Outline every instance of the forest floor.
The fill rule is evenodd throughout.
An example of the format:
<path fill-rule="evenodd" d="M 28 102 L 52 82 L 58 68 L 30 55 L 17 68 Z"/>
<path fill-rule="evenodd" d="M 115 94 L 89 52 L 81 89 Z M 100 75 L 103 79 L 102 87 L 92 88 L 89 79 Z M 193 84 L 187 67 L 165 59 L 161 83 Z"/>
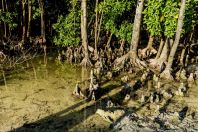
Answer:
<path fill-rule="evenodd" d="M 14 74 L 6 75 L 6 87 L 3 82 L 5 81 L 1 80 L 0 91 L 0 131 L 4 132 L 7 131 L 37 131 L 41 132 L 56 131 L 58 132 L 63 131 L 107 131 L 133 130 L 133 128 L 126 127 L 134 123 L 135 119 L 139 117 L 140 121 L 147 117 L 151 120 L 146 123 L 153 126 L 145 125 L 145 121 L 141 121 L 139 125 L 135 124 L 140 128 L 148 127 L 150 131 L 154 130 L 153 124 L 157 124 L 155 127 L 160 129 L 160 123 L 154 123 L 154 118 L 158 117 L 160 114 L 155 111 L 157 106 L 163 107 L 168 114 L 181 113 L 184 108 L 186 110 L 185 115 L 182 120 L 175 118 L 171 118 L 172 123 L 177 127 L 187 119 L 191 121 L 191 123 L 198 120 L 198 86 L 194 85 L 188 89 L 187 95 L 183 97 L 174 97 L 167 102 L 160 102 L 157 104 L 148 104 L 140 105 L 139 99 L 130 99 L 121 106 L 117 105 L 111 109 L 115 110 L 120 109 L 125 113 L 121 115 L 113 122 L 106 120 L 96 112 L 99 109 L 105 109 L 107 101 L 111 98 L 113 103 L 122 102 L 123 99 L 120 95 L 120 91 L 123 89 L 120 80 L 120 76 L 102 84 L 103 94 L 101 98 L 95 101 L 88 101 L 71 96 L 77 81 L 82 81 L 88 79 L 90 74 L 89 70 L 79 68 L 78 66 L 67 64 L 55 64 L 54 60 L 50 58 L 47 66 L 42 65 L 40 61 L 29 69 Z M 179 84 L 178 82 L 162 82 L 162 86 L 174 90 L 176 90 Z M 129 83 L 133 84 L 139 77 L 139 75 L 130 75 L 132 81 Z M 136 95 L 139 96 L 144 92 L 149 90 L 142 88 L 136 91 Z M 198 130 L 198 126 L 196 124 L 191 128 L 195 131 Z M 129 117 L 132 119 L 125 119 Z M 83 84 L 86 86 L 89 84 Z M 143 128 L 138 130 L 144 130 Z M 196 83 L 198 84 L 198 79 Z"/>

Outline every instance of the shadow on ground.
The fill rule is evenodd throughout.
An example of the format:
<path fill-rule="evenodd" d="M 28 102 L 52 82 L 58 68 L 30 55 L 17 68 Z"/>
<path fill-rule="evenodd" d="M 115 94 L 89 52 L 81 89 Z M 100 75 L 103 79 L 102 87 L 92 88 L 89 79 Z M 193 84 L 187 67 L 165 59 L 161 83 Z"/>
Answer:
<path fill-rule="evenodd" d="M 119 85 L 113 85 L 111 84 L 102 89 L 101 94 L 103 95 L 103 97 L 102 97 L 94 102 L 94 101 L 89 102 L 85 100 L 83 100 L 80 102 L 74 105 L 69 107 L 64 110 L 54 114 L 41 119 L 35 122 L 31 123 L 27 123 L 20 127 L 13 130 L 13 131 L 20 132 L 34 132 L 36 131 L 41 132 L 56 131 L 60 132 L 65 131 L 63 132 L 68 131 L 77 125 L 85 120 L 89 117 L 95 114 L 97 109 L 100 108 L 104 108 L 109 97 L 104 96 L 105 95 L 107 94 L 114 89 L 118 88 L 121 86 Z M 112 97 L 116 97 L 120 95 L 120 92 L 116 92 Z M 83 106 L 83 108 L 78 110 L 74 110 L 82 106 Z M 85 105 L 85 108 L 84 106 L 82 105 Z"/>

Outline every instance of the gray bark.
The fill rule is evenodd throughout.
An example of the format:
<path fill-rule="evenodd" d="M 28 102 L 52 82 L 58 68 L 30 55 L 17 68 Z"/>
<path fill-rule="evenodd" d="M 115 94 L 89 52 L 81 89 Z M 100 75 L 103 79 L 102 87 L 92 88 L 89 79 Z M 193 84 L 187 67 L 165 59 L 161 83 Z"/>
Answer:
<path fill-rule="evenodd" d="M 88 48 L 88 44 L 87 31 L 87 0 L 82 0 L 81 5 L 81 14 L 82 12 L 81 17 L 81 33 L 82 43 L 84 50 L 85 54 L 84 52 L 85 55 L 85 58 L 89 58 Z"/>
<path fill-rule="evenodd" d="M 173 46 L 172 46 L 168 60 L 168 63 L 166 68 L 169 69 L 172 67 L 173 62 L 174 58 L 179 42 L 182 30 L 183 25 L 183 21 L 184 17 L 185 9 L 186 0 L 181 0 L 181 6 L 180 8 L 178 22 L 177 27 L 176 34 Z"/>
<path fill-rule="evenodd" d="M 137 56 L 137 49 L 139 41 L 140 32 L 141 24 L 142 14 L 144 2 L 144 0 L 138 0 L 137 3 L 136 12 L 134 22 L 132 37 L 130 50 L 133 51 Z"/>

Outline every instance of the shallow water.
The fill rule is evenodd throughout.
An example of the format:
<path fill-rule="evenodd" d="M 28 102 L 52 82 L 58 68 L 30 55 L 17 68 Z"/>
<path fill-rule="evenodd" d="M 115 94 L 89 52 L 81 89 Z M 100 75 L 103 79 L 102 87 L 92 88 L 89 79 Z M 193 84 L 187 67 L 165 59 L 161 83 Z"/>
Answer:
<path fill-rule="evenodd" d="M 110 123 L 106 121 L 101 117 L 99 115 L 95 114 L 97 109 L 103 107 L 108 97 L 112 97 L 116 102 L 121 102 L 119 93 L 121 89 L 120 77 L 102 84 L 102 89 L 106 89 L 106 91 L 101 98 L 95 102 L 93 101 L 86 101 L 72 96 L 72 93 L 77 82 L 81 82 L 85 80 L 89 79 L 90 70 L 82 68 L 79 66 L 72 64 L 58 62 L 55 58 L 49 56 L 46 64 L 44 64 L 43 57 L 38 57 L 33 60 L 23 64 L 23 65 L 11 72 L 5 72 L 6 82 L 6 86 L 2 75 L 0 79 L 0 131 L 29 131 L 54 131 L 93 131 L 109 131 L 109 127 Z M 196 84 L 191 88 L 189 88 L 188 97 L 174 97 L 172 103 L 166 108 L 172 111 L 177 111 L 186 106 L 190 108 L 189 115 L 192 111 L 196 111 L 197 116 L 198 100 L 198 88 Z M 176 90 L 179 84 L 179 83 L 172 82 L 167 86 L 171 89 Z M 143 107 L 138 112 L 145 116 L 148 113 L 153 111 L 147 111 L 147 107 Z M 127 106 L 130 107 L 138 106 L 138 100 L 131 100 Z M 131 81 L 133 82 L 138 79 L 142 75 L 132 75 Z M 90 85 L 86 82 L 81 83 L 81 87 L 86 88 Z M 144 88 L 137 91 L 136 93 L 146 92 Z M 177 107 L 178 104 L 182 107 Z M 174 108 L 178 108 L 178 110 Z"/>
<path fill-rule="evenodd" d="M 24 71 L 22 67 L 20 70 L 7 73 L 5 71 L 6 82 L 6 86 L 3 80 L 3 76 L 1 79 L 0 92 L 0 131 L 7 131 L 35 121 L 63 110 L 80 102 L 82 100 L 72 97 L 71 94 L 77 81 L 82 81 L 88 79 L 89 75 L 89 70 L 83 69 L 79 66 L 73 65 L 66 63 L 61 63 L 57 61 L 53 57 L 49 57 L 47 64 L 43 64 L 43 58 L 41 57 L 28 62 L 29 68 L 24 69 Z M 70 112 L 76 108 L 67 111 Z M 25 62 L 24 67 L 27 65 Z M 64 112 L 65 115 L 68 112 Z"/>

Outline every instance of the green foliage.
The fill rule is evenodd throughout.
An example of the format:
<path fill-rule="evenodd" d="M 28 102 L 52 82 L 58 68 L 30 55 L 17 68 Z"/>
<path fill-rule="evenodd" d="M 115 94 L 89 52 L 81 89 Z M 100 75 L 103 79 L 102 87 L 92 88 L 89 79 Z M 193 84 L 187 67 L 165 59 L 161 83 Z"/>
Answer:
<path fill-rule="evenodd" d="M 116 37 L 120 38 L 127 41 L 127 42 L 131 42 L 132 34 L 133 24 L 126 21 L 124 21 L 121 25 L 118 31 L 115 33 Z"/>
<path fill-rule="evenodd" d="M 9 12 L 4 12 L 4 11 L 0 9 L 0 24 L 2 22 L 6 22 L 4 23 L 8 24 L 8 26 L 12 29 L 16 27 L 17 26 L 17 22 L 16 24 L 13 19 L 15 19 L 13 18 L 17 16 L 16 15 L 18 14 Z"/>
<path fill-rule="evenodd" d="M 120 15 L 121 15 L 126 11 L 130 10 L 131 8 L 131 6 L 132 2 L 127 0 L 105 0 L 105 1 L 100 3 L 97 9 L 97 11 L 101 12 L 99 13 L 103 12 L 105 16 L 109 18 L 114 19 Z"/>
<path fill-rule="evenodd" d="M 197 10 L 195 9 L 198 9 L 198 0 L 187 0 L 186 5 L 185 16 L 184 20 L 183 33 L 187 33 L 191 32 L 193 28 L 194 28 L 197 23 L 198 25 L 197 17 L 198 19 L 198 14 L 196 12 Z"/>
<path fill-rule="evenodd" d="M 79 44 L 80 40 L 80 10 L 76 11 L 75 8 L 77 0 L 73 0 L 72 3 L 73 8 L 71 9 L 69 14 L 65 16 L 59 16 L 57 23 L 53 25 L 53 27 L 57 33 L 57 34 L 54 38 L 54 42 L 56 45 L 65 46 Z"/>
<path fill-rule="evenodd" d="M 163 17 L 162 15 L 162 19 L 164 22 L 164 35 L 169 38 L 170 38 L 174 37 L 176 30 L 178 17 L 179 15 L 179 5 L 178 7 L 179 3 L 175 0 L 167 0 L 165 4 L 165 6 L 162 11 Z"/>
<path fill-rule="evenodd" d="M 144 10 L 143 15 L 144 13 L 143 23 L 146 24 L 146 28 L 148 32 L 149 32 L 151 36 L 158 36 L 162 34 L 162 20 L 163 22 L 162 12 L 161 12 L 163 8 L 164 1 L 162 0 L 148 0 L 145 5 L 147 7 Z"/>
<path fill-rule="evenodd" d="M 38 8 L 35 6 L 33 6 L 32 9 L 33 14 L 33 18 L 34 20 L 40 18 L 41 14 L 41 12 L 40 8 Z"/>
<path fill-rule="evenodd" d="M 170 38 L 174 37 L 176 31 L 177 23 L 179 12 L 179 4 L 177 0 L 148 0 L 145 6 L 146 6 L 145 10 L 144 11 L 144 16 L 143 21 L 146 26 L 147 31 L 149 32 L 151 36 L 158 36 L 163 34 L 167 37 Z"/>
<path fill-rule="evenodd" d="M 129 42 L 131 39 L 132 25 L 130 20 L 132 20 L 124 17 L 126 17 L 125 15 L 129 13 L 132 9 L 132 5 L 134 4 L 134 1 L 124 0 L 106 0 L 102 2 L 98 5 L 97 11 L 100 13 L 103 13 L 103 26 L 106 31 L 110 31 L 112 33 L 117 37 L 120 39 L 123 39 Z"/>

